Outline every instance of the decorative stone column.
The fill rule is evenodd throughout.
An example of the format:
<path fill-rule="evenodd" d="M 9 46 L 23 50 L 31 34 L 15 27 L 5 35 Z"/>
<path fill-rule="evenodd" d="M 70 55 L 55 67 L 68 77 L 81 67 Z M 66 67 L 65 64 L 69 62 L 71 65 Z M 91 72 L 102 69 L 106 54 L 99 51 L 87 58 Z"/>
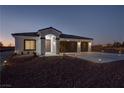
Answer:
<path fill-rule="evenodd" d="M 80 53 L 81 51 L 81 41 L 78 41 L 77 44 L 77 53 Z"/>
<path fill-rule="evenodd" d="M 41 49 L 40 52 L 41 50 L 41 55 L 45 55 L 45 37 L 41 37 L 40 40 L 41 38 Z"/>
<path fill-rule="evenodd" d="M 56 38 L 56 54 L 59 54 L 60 45 L 60 41 L 59 38 Z"/>
<path fill-rule="evenodd" d="M 88 42 L 88 52 L 92 52 L 91 51 L 92 42 Z"/>

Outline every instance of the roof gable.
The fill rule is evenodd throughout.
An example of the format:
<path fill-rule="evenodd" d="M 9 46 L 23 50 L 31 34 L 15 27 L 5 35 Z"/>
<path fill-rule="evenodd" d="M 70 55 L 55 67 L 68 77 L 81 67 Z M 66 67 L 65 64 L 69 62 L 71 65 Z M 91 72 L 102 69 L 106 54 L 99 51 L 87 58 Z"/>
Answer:
<path fill-rule="evenodd" d="M 38 30 L 38 32 L 37 32 L 39 35 L 44 37 L 45 35 L 52 34 L 58 37 L 59 37 L 60 34 L 62 34 L 62 32 L 52 27 L 47 28 Z"/>
<path fill-rule="evenodd" d="M 62 33 L 62 32 L 52 27 L 47 27 L 49 28 L 46 28 L 38 30 L 38 32 L 48 30 L 52 30 L 56 31 L 60 33 Z"/>

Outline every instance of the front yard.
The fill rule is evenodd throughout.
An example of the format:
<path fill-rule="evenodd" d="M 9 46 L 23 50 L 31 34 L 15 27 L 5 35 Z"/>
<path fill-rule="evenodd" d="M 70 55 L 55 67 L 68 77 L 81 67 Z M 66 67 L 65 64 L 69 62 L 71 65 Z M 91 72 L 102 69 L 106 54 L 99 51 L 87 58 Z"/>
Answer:
<path fill-rule="evenodd" d="M 113 62 L 109 63 L 104 63 L 102 64 L 90 62 L 84 60 L 66 56 L 62 57 L 58 56 L 54 57 L 40 57 L 26 56 L 22 57 L 16 56 L 8 60 L 8 63 L 4 67 L 1 72 L 1 79 L 0 84 L 1 82 L 1 87 L 36 87 L 41 88 L 45 87 L 47 88 L 49 87 L 54 88 L 52 87 L 59 88 L 68 88 L 68 87 L 72 88 L 77 87 L 75 88 L 85 87 L 83 88 L 92 87 L 124 87 L 124 61 Z"/>

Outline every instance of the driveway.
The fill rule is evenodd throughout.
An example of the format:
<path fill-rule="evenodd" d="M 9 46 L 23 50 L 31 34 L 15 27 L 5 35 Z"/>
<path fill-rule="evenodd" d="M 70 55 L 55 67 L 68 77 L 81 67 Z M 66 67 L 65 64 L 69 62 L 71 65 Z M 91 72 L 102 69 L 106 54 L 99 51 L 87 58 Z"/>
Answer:
<path fill-rule="evenodd" d="M 73 55 L 68 55 L 71 56 L 79 58 L 93 62 L 98 63 L 106 63 L 115 61 L 124 60 L 124 54 L 118 54 L 108 53 L 94 52 L 86 52 L 79 54 L 75 55 L 77 54 Z"/>

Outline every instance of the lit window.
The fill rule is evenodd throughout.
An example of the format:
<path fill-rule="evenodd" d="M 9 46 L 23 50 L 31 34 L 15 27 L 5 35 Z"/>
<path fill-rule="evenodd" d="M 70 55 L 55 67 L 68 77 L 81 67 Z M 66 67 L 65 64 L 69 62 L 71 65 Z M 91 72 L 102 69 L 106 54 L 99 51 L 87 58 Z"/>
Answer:
<path fill-rule="evenodd" d="M 30 40 L 24 40 L 24 49 L 27 50 L 35 50 L 36 48 L 36 40 L 28 39 Z"/>

